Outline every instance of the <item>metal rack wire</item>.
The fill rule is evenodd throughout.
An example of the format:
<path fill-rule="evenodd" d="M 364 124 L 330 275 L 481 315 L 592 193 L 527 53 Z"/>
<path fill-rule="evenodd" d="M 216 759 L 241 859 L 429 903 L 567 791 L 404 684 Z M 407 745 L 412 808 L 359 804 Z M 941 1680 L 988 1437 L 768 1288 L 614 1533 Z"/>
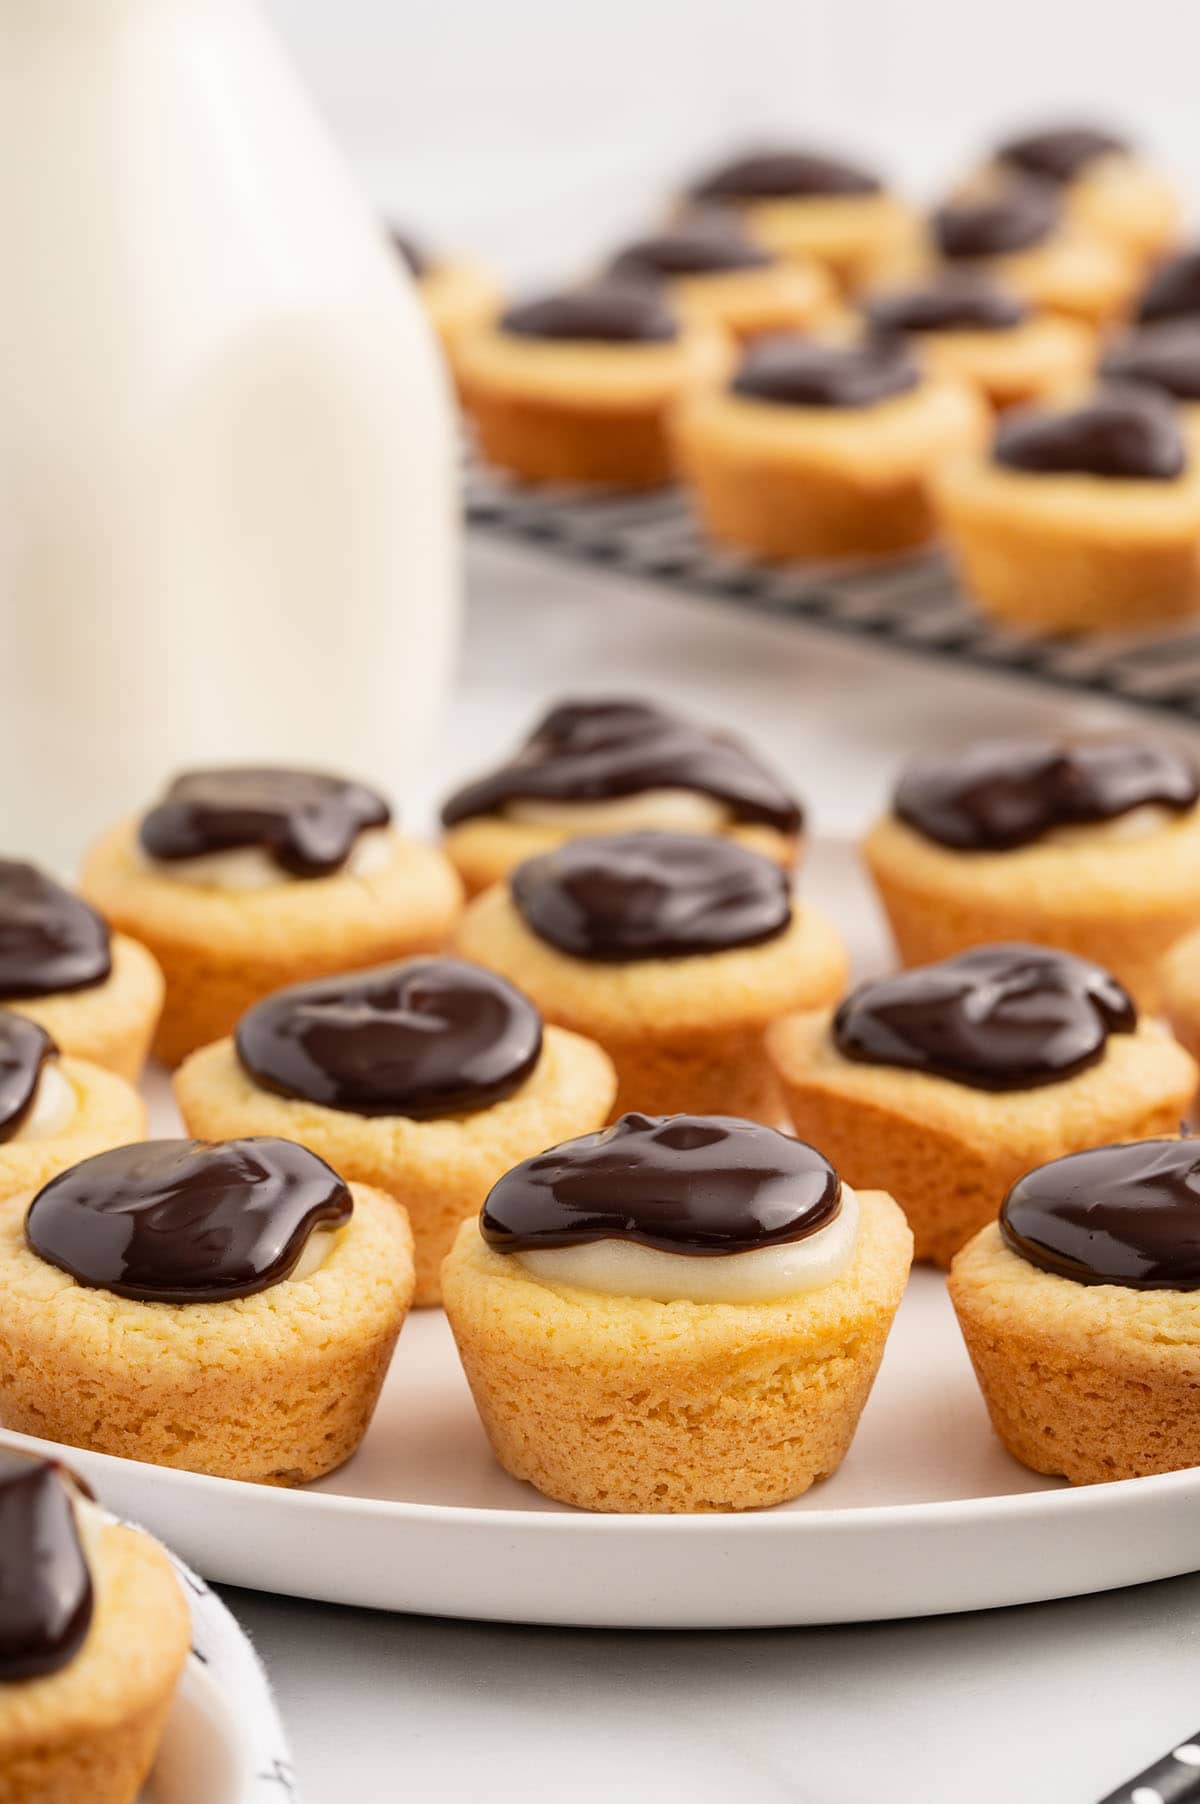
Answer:
<path fill-rule="evenodd" d="M 638 494 L 559 488 L 522 489 L 472 464 L 465 477 L 467 518 L 478 529 L 534 544 L 570 560 L 594 566 L 605 565 L 642 580 L 834 632 L 868 639 L 905 653 L 954 662 L 1110 698 L 1191 721 L 1200 720 L 1200 630 L 1185 628 L 1163 634 L 1034 639 L 1006 631 L 983 620 L 964 599 L 943 556 L 935 552 L 872 562 L 770 567 L 715 549 L 701 533 L 684 494 L 677 489 Z"/>

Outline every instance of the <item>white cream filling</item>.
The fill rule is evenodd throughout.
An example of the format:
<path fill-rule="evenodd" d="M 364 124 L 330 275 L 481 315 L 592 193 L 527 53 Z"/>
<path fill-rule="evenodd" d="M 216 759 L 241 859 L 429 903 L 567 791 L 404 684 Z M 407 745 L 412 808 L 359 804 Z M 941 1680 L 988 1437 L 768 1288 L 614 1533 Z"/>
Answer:
<path fill-rule="evenodd" d="M 841 1207 L 836 1219 L 805 1239 L 729 1255 L 693 1255 L 663 1251 L 612 1238 L 578 1246 L 510 1254 L 531 1276 L 615 1297 L 637 1297 L 663 1302 L 682 1301 L 719 1304 L 756 1304 L 773 1302 L 829 1285 L 845 1271 L 853 1257 L 860 1215 L 856 1194 L 843 1183 Z"/>
<path fill-rule="evenodd" d="M 301 1257 L 293 1271 L 289 1275 L 289 1281 L 302 1281 L 314 1275 L 321 1267 L 332 1251 L 335 1242 L 342 1229 L 319 1225 L 310 1235 Z"/>
<path fill-rule="evenodd" d="M 610 799 L 566 802 L 532 799 L 509 802 L 504 810 L 504 817 L 514 822 L 582 835 L 646 829 L 702 833 L 719 833 L 729 822 L 730 810 L 712 797 L 690 790 L 663 788 Z"/>
<path fill-rule="evenodd" d="M 1147 803 L 1106 821 L 1061 826 L 1049 830 L 1040 836 L 1037 843 L 1067 846 L 1077 846 L 1134 841 L 1151 836 L 1182 817 L 1179 812 L 1157 803 Z"/>
<path fill-rule="evenodd" d="M 260 847 L 241 847 L 177 860 L 155 859 L 138 842 L 138 854 L 141 862 L 157 875 L 193 887 L 207 887 L 227 891 L 250 891 L 299 880 L 283 869 L 266 850 Z M 335 875 L 368 876 L 381 870 L 391 861 L 393 854 L 393 835 L 389 826 L 364 830 L 358 837 L 346 862 Z"/>
<path fill-rule="evenodd" d="M 67 1131 L 77 1112 L 78 1102 L 75 1090 L 56 1062 L 48 1060 L 42 1068 L 32 1103 L 18 1131 L 9 1138 L 9 1144 L 54 1138 Z"/>

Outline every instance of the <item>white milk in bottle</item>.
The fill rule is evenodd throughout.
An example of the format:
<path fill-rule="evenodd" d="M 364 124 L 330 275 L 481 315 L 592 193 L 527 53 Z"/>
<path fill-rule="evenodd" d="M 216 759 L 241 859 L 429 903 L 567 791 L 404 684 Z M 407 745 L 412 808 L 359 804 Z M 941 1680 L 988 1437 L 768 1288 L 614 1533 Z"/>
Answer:
<path fill-rule="evenodd" d="M 189 762 L 291 760 L 360 775 L 400 794 L 425 750 L 448 688 L 457 633 L 457 505 L 449 391 L 413 290 L 283 62 L 252 0 L 0 0 L 0 620 L 0 855 L 30 855 L 70 868 L 90 837 Z"/>

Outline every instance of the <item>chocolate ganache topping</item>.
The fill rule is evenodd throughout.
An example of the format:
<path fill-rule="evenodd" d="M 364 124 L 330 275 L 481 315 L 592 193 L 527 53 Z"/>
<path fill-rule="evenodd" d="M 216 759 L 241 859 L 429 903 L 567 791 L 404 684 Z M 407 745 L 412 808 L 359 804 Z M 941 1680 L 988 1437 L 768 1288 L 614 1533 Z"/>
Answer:
<path fill-rule="evenodd" d="M 703 201 L 753 202 L 759 200 L 833 196 L 871 195 L 881 192 L 882 184 L 874 174 L 850 163 L 808 149 L 780 147 L 755 151 L 725 163 L 698 181 L 690 190 L 691 198 Z"/>
<path fill-rule="evenodd" d="M 868 324 L 875 334 L 917 334 L 948 331 L 992 331 L 1012 329 L 1030 317 L 1030 307 L 1016 295 L 973 270 L 948 269 L 919 286 L 878 292 L 867 299 L 865 309 Z"/>
<path fill-rule="evenodd" d="M 780 781 L 735 738 L 704 728 L 648 702 L 622 698 L 567 699 L 548 710 L 510 762 L 455 792 L 442 807 L 442 823 L 448 827 L 467 819 L 501 812 L 509 803 L 523 801 L 580 802 L 610 800 L 662 789 L 686 790 L 703 794 L 725 805 L 738 820 L 764 823 L 787 835 L 800 831 L 802 810 Z"/>
<path fill-rule="evenodd" d="M 1052 828 L 1108 822 L 1144 805 L 1156 805 L 1181 814 L 1200 800 L 1200 779 L 1193 764 L 1170 747 L 1151 739 L 1113 738 L 1064 742 L 1034 738 L 977 742 L 957 754 L 920 760 L 904 773 L 894 795 L 894 814 L 925 837 L 958 851 L 1002 851 L 1032 844 Z"/>
<path fill-rule="evenodd" d="M 1200 248 L 1194 248 L 1165 261 L 1152 273 L 1141 296 L 1136 315 L 1139 324 L 1149 324 L 1168 319 L 1200 315 Z"/>
<path fill-rule="evenodd" d="M 1067 125 L 1018 136 L 1000 145 L 995 153 L 996 161 L 1033 176 L 1064 184 L 1074 180 L 1090 164 L 1108 155 L 1127 155 L 1131 149 L 1128 141 L 1108 131 L 1085 125 Z"/>
<path fill-rule="evenodd" d="M 1064 1080 L 1102 1059 L 1109 1033 L 1131 1033 L 1138 1023 L 1134 1004 L 1117 980 L 1100 966 L 1069 954 L 1015 942 L 986 946 L 856 988 L 839 1006 L 831 1023 L 834 1042 L 842 1056 L 857 1062 L 914 1070 L 986 1091 L 1024 1090 Z"/>
<path fill-rule="evenodd" d="M 1038 474 L 1083 474 L 1104 478 L 1162 481 L 1177 479 L 1188 464 L 1185 442 L 1173 406 L 1164 395 L 1131 387 L 1102 392 L 1085 405 L 1066 409 L 1022 408 L 1001 420 L 994 436 L 992 454 L 995 462 L 1005 467 Z"/>
<path fill-rule="evenodd" d="M 408 269 L 410 274 L 418 279 L 428 273 L 430 266 L 430 261 L 424 246 L 410 235 L 393 228 L 389 234 L 392 246 Z"/>
<path fill-rule="evenodd" d="M 679 336 L 679 324 L 673 312 L 657 290 L 641 283 L 605 281 L 518 304 L 505 312 L 498 323 L 502 331 L 510 335 L 545 340 L 643 344 L 670 342 Z"/>
<path fill-rule="evenodd" d="M 733 394 L 772 404 L 812 408 L 857 409 L 872 406 L 913 390 L 920 383 L 920 369 L 899 339 L 870 338 L 854 343 L 821 343 L 799 337 L 771 337 L 750 346 L 731 384 Z"/>
<path fill-rule="evenodd" d="M 323 773 L 274 767 L 218 767 L 185 772 L 174 779 L 163 800 L 143 818 L 139 831 L 141 847 L 150 857 L 167 862 L 237 849 L 259 848 L 268 853 L 281 870 L 297 878 L 318 878 L 342 869 L 363 830 L 386 826 L 393 816 L 383 797 L 359 782 Z"/>
<path fill-rule="evenodd" d="M 1046 183 L 1014 179 L 998 189 L 953 198 L 934 212 L 930 224 L 935 244 L 942 257 L 952 261 L 982 259 L 1016 253 L 1044 242 L 1058 227 L 1061 217 L 1061 204 L 1056 190 Z"/>
<path fill-rule="evenodd" d="M 297 1265 L 316 1226 L 344 1226 L 353 1211 L 350 1193 L 332 1169 L 308 1149 L 278 1138 L 256 1137 L 212 1143 L 181 1139 L 160 1139 L 110 1150 L 83 1161 L 47 1183 L 32 1200 L 25 1223 L 27 1243 L 40 1258 L 72 1275 L 79 1283 L 137 1301 L 188 1304 L 226 1301 L 259 1293 L 286 1279 Z"/>
<path fill-rule="evenodd" d="M 20 1129 L 34 1101 L 43 1068 L 47 1060 L 57 1055 L 58 1047 L 43 1027 L 27 1017 L 5 1010 L 0 1010 L 0 1143 L 10 1140 Z"/>
<path fill-rule="evenodd" d="M 481 1110 L 511 1095 L 529 1078 L 543 1046 L 541 1017 L 531 1002 L 497 974 L 454 958 L 416 959 L 288 987 L 251 1008 L 236 1028 L 236 1048 L 241 1064 L 260 1085 L 276 1093 L 367 1116 L 435 1117 Z"/>
<path fill-rule="evenodd" d="M 770 1128 L 732 1117 L 625 1113 L 612 1127 L 565 1143 L 521 1163 L 499 1180 L 486 1199 L 479 1223 L 483 1239 L 501 1254 L 576 1246 L 603 1240 L 624 1240 L 666 1252 L 691 1255 L 732 1255 L 808 1238 L 836 1218 L 841 1208 L 841 1184 L 831 1164 L 812 1146 Z"/>
<path fill-rule="evenodd" d="M 684 221 L 670 231 L 636 240 L 617 253 L 608 267 L 608 275 L 618 280 L 655 281 L 673 278 L 757 269 L 769 266 L 773 260 L 771 253 L 737 230 L 736 220 Z"/>
<path fill-rule="evenodd" d="M 520 864 L 511 879 L 514 904 L 528 927 L 543 941 L 574 957 L 597 962 L 622 962 L 703 954 L 761 943 L 781 935 L 791 921 L 790 885 L 785 872 L 770 859 L 717 836 L 644 831 L 579 839 Z"/>
<path fill-rule="evenodd" d="M 0 1684 L 35 1679 L 62 1669 L 77 1655 L 87 1635 L 95 1612 L 93 1587 L 63 1470 L 51 1462 L 37 1459 L 11 1448 L 0 1448 Z"/>
<path fill-rule="evenodd" d="M 0 859 L 0 1000 L 27 998 L 88 988 L 104 982 L 111 973 L 110 933 L 104 919 L 84 901 L 27 863 Z"/>
<path fill-rule="evenodd" d="M 1040 1269 L 1082 1284 L 1113 1284 L 1134 1289 L 1200 1289 L 1200 1140 L 1184 1138 L 1107 1145 L 1054 1160 L 1027 1173 L 1010 1189 L 1000 1212 L 1000 1232 L 1009 1249 Z"/>
<path fill-rule="evenodd" d="M 1200 316 L 1161 321 L 1129 333 L 1107 351 L 1100 365 L 1100 373 L 1104 378 L 1121 382 L 1143 383 L 1163 392 L 1175 400 L 1191 403 L 1200 401 Z"/>

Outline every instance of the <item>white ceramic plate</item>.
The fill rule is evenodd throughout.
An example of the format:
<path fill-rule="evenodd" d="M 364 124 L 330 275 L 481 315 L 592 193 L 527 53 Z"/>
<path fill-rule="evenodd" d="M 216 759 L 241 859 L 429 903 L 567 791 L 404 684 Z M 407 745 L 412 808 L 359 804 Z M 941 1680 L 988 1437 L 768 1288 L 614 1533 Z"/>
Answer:
<path fill-rule="evenodd" d="M 408 1322 L 372 1428 L 361 1450 L 340 1472 L 302 1492 L 284 1492 L 72 1452 L 107 1503 L 145 1522 L 211 1579 L 256 1588 L 394 1610 L 539 1623 L 654 1628 L 760 1626 L 870 1620 L 1013 1604 L 1133 1584 L 1200 1568 L 1200 1470 L 1073 1491 L 1028 1472 L 1006 1454 L 992 1435 L 939 1274 L 920 1269 L 900 1310 L 878 1381 L 850 1454 L 839 1473 L 790 1506 L 742 1516 L 604 1517 L 556 1506 L 500 1472 L 490 1455 L 441 1312 L 421 1311 Z M 812 849 L 804 892 L 838 921 L 864 973 L 885 964 L 886 940 L 848 846 L 826 841 Z"/>

